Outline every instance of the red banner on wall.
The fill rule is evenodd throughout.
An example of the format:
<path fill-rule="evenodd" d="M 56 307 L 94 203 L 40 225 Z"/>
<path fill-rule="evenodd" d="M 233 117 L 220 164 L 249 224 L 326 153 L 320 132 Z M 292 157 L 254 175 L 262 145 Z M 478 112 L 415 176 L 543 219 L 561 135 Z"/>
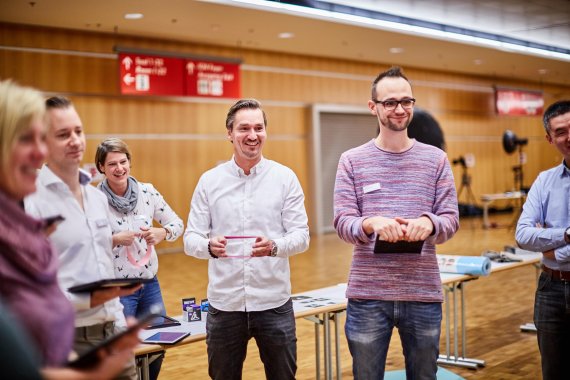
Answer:
<path fill-rule="evenodd" d="M 496 109 L 498 114 L 501 115 L 536 116 L 542 115 L 544 105 L 544 101 L 542 92 L 495 88 Z"/>
<path fill-rule="evenodd" d="M 181 96 L 185 93 L 184 88 L 183 67 L 184 61 L 178 58 L 154 56 L 128 53 L 119 53 L 120 75 L 120 86 L 122 94 L 155 95 Z"/>
<path fill-rule="evenodd" d="M 186 72 L 186 95 L 191 96 L 217 97 L 224 98 L 240 98 L 240 69 L 239 64 L 223 62 L 217 62 L 201 60 L 188 59 L 185 64 Z"/>

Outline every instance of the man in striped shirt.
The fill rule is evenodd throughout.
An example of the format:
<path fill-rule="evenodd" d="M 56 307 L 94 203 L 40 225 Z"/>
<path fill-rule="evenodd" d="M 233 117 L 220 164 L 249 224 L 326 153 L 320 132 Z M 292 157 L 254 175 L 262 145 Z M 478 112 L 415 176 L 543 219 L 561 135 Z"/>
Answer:
<path fill-rule="evenodd" d="M 394 67 L 376 77 L 372 85 L 372 98 L 367 102 L 371 112 L 378 120 L 380 132 L 375 139 L 342 154 L 338 166 L 334 195 L 334 226 L 341 239 L 354 245 L 353 258 L 350 270 L 347 291 L 348 304 L 345 330 L 353 362 L 354 379 L 383 379 L 386 357 L 393 328 L 398 327 L 406 363 L 406 375 L 408 379 L 436 379 L 442 311 L 443 294 L 435 252 L 435 244 L 443 243 L 454 235 L 459 225 L 456 189 L 450 165 L 445 152 L 435 147 L 421 143 L 408 137 L 407 128 L 413 116 L 414 100 L 410 83 L 399 67 Z M 391 243 L 425 241 L 421 253 L 373 253 L 376 239 Z"/>

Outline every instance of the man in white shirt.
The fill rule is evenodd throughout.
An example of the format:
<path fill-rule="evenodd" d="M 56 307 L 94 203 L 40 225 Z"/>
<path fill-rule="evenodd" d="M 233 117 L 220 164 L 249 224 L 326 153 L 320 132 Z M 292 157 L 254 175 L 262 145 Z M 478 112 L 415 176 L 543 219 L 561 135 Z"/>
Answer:
<path fill-rule="evenodd" d="M 196 258 L 209 259 L 209 281 L 208 290 L 209 310 L 206 323 L 209 376 L 215 380 L 240 379 L 249 339 L 255 337 L 267 378 L 273 380 L 294 379 L 296 371 L 296 329 L 291 297 L 290 270 L 288 257 L 307 250 L 309 245 L 308 220 L 304 205 L 304 195 L 298 179 L 292 170 L 261 155 L 266 136 L 267 118 L 259 102 L 253 99 L 243 99 L 234 104 L 228 112 L 226 122 L 227 136 L 235 151 L 232 159 L 204 173 L 200 179 L 193 195 L 184 241 L 185 253 Z"/>
<path fill-rule="evenodd" d="M 50 236 L 50 240 L 59 254 L 60 266 L 58 273 L 58 281 L 61 288 L 76 309 L 74 349 L 78 354 L 82 354 L 98 343 L 116 333 L 126 325 L 122 306 L 118 297 L 130 294 L 139 287 L 127 289 L 115 287 L 86 293 L 71 293 L 67 289 L 73 286 L 115 277 L 112 255 L 112 234 L 109 222 L 108 202 L 104 194 L 89 184 L 90 176 L 79 168 L 84 152 L 86 143 L 82 123 L 72 103 L 64 97 L 52 97 L 46 101 L 47 117 L 46 143 L 49 151 L 46 164 L 41 169 L 37 182 L 37 192 L 25 199 L 25 208 L 28 213 L 39 218 L 46 218 L 61 214 L 65 219 Z M 137 379 L 134 357 L 118 378 L 123 379 Z"/>

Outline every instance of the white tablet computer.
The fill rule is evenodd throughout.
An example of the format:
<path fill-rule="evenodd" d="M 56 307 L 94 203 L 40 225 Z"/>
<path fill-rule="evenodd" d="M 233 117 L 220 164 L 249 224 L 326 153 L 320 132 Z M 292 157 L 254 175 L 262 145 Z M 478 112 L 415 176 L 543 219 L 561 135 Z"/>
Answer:
<path fill-rule="evenodd" d="M 142 343 L 159 344 L 174 344 L 178 342 L 186 337 L 190 335 L 190 332 L 158 332 L 143 340 Z"/>

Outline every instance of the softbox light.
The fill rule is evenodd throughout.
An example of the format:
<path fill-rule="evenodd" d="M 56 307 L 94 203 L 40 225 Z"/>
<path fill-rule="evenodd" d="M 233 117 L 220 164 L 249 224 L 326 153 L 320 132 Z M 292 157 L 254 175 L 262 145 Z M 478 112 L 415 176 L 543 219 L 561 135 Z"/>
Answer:
<path fill-rule="evenodd" d="M 515 133 L 509 130 L 506 130 L 503 135 L 503 140 L 502 138 L 503 146 L 503 147 L 506 153 L 510 154 L 514 152 L 517 148 L 517 146 L 523 146 L 527 144 L 529 139 L 525 138 L 518 138 Z"/>
<path fill-rule="evenodd" d="M 526 191 L 526 188 L 524 188 L 524 183 L 523 164 L 525 160 L 524 154 L 522 151 L 522 147 L 528 143 L 528 138 L 518 138 L 515 133 L 509 130 L 506 130 L 503 135 L 503 147 L 506 153 L 509 154 L 513 153 L 518 147 L 519 153 L 518 164 L 512 167 L 514 175 L 515 190 L 520 191 Z"/>

